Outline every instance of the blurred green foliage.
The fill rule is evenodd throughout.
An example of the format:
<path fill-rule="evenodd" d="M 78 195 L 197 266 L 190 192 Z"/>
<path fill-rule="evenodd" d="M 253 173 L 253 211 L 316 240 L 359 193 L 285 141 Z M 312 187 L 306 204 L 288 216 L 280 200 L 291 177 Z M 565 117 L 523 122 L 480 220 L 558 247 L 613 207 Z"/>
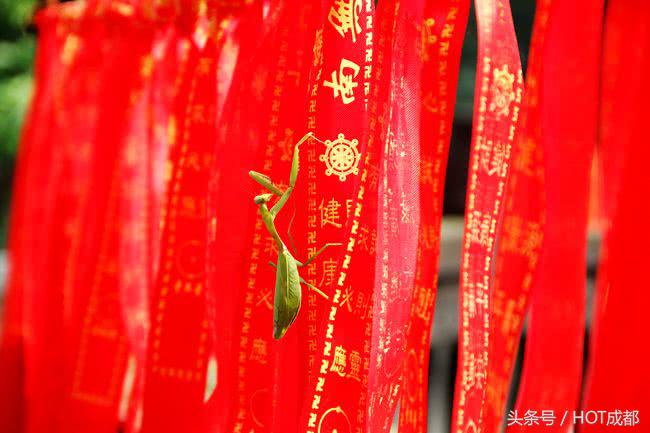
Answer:
<path fill-rule="evenodd" d="M 25 111 L 30 99 L 32 76 L 32 68 L 35 44 L 35 37 L 34 32 L 28 30 L 32 17 L 35 4 L 35 0 L 0 0 L 0 246 L 4 245 L 6 240 L 7 220 L 16 150 Z"/>

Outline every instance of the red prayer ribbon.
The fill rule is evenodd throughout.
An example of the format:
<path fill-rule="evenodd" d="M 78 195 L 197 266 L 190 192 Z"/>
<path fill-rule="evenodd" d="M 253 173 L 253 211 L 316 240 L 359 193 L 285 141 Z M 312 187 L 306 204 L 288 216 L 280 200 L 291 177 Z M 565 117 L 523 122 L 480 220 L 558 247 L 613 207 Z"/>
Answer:
<path fill-rule="evenodd" d="M 461 263 L 458 371 L 454 401 L 452 432 L 478 432 L 482 427 L 486 401 L 486 380 L 493 362 L 489 357 L 492 342 L 490 336 L 490 322 L 492 307 L 493 278 L 496 235 L 500 230 L 502 215 L 502 206 L 522 96 L 522 75 L 512 19 L 508 2 L 498 2 L 490 0 L 479 0 L 475 2 L 479 37 L 479 49 L 477 69 L 472 143 Z"/>
<path fill-rule="evenodd" d="M 642 283 L 648 259 L 646 230 L 638 230 L 639 216 L 647 212 L 648 206 L 641 192 L 647 190 L 648 180 L 646 165 L 649 155 L 645 140 L 645 102 L 650 96 L 650 87 L 642 72 L 648 69 L 648 23 L 650 8 L 645 2 L 609 1 L 607 6 L 602 67 L 599 160 L 603 175 L 601 192 L 606 222 L 600 264 L 598 271 L 589 350 L 589 365 L 582 405 L 582 411 L 607 411 L 602 422 L 580 426 L 580 432 L 621 431 L 644 431 L 649 408 L 647 394 L 650 377 L 642 361 L 648 357 L 648 346 L 643 344 L 646 310 L 650 302 L 647 290 Z"/>
<path fill-rule="evenodd" d="M 586 279 L 586 245 L 589 179 L 592 156 L 596 138 L 598 87 L 602 9 L 602 2 L 585 1 L 581 2 L 553 2 L 550 7 L 542 54 L 543 64 L 540 79 L 540 113 L 541 143 L 544 155 L 545 209 L 544 241 L 539 260 L 539 269 L 531 294 L 530 316 L 522 379 L 516 409 L 522 415 L 528 410 L 551 410 L 558 418 L 577 407 L 581 381 Z M 556 422 L 551 426 L 541 425 L 529 427 L 533 430 L 571 431 L 572 419 L 564 423 Z M 529 428 L 513 424 L 512 429 L 517 430 Z M 566 100 L 567 91 L 575 96 Z"/>

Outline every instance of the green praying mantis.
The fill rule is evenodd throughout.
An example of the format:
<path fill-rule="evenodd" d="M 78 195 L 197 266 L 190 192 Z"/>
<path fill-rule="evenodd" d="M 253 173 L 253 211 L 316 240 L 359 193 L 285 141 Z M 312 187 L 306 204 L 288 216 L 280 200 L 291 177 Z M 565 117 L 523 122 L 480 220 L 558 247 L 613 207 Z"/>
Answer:
<path fill-rule="evenodd" d="M 270 262 L 268 263 L 276 269 L 276 278 L 273 314 L 274 318 L 274 328 L 273 333 L 275 340 L 283 337 L 296 318 L 301 306 L 302 289 L 301 284 L 305 285 L 315 292 L 327 299 L 327 295 L 301 277 L 299 273 L 298 268 L 307 266 L 325 250 L 329 247 L 343 245 L 339 243 L 327 243 L 312 256 L 303 263 L 295 259 L 279 235 L 275 226 L 275 218 L 290 198 L 295 186 L 299 170 L 299 146 L 308 139 L 314 137 L 312 133 L 308 133 L 295 145 L 288 188 L 284 191 L 273 183 L 269 176 L 253 171 L 249 172 L 250 177 L 269 191 L 254 198 L 254 202 L 259 208 L 262 219 L 267 229 L 277 245 L 278 251 L 277 264 Z M 279 196 L 278 201 L 269 209 L 268 204 L 274 195 Z"/>

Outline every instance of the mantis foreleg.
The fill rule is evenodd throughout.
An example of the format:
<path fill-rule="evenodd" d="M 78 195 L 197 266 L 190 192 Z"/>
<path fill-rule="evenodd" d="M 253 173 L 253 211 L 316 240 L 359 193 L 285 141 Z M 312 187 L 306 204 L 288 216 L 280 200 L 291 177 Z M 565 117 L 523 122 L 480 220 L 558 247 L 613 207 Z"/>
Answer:
<path fill-rule="evenodd" d="M 289 198 L 295 186 L 299 170 L 299 148 L 301 144 L 309 138 L 313 136 L 313 133 L 308 133 L 295 145 L 294 152 L 292 162 L 292 166 L 290 175 L 289 186 L 285 192 L 282 195 L 276 204 L 271 208 L 271 213 L 274 217 L 280 211 Z"/>

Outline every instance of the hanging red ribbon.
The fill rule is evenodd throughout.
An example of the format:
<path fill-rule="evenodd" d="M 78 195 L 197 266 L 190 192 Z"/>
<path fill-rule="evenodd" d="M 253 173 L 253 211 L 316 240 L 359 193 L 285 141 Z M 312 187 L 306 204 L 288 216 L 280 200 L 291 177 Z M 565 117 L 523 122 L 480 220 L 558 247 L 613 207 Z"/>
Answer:
<path fill-rule="evenodd" d="M 577 408 L 581 381 L 586 280 L 586 244 L 589 180 L 592 156 L 596 138 L 598 87 L 602 12 L 603 2 L 585 1 L 581 2 L 553 2 L 550 8 L 542 55 L 543 67 L 540 79 L 540 115 L 541 141 L 544 156 L 545 210 L 544 241 L 539 260 L 540 269 L 531 294 L 530 317 L 521 386 L 516 407 L 517 414 L 525 414 L 527 410 L 552 411 L 558 421 L 549 426 L 544 423 L 530 427 L 513 424 L 512 429 L 551 429 L 555 431 L 570 431 L 574 419 L 564 419 L 566 412 Z M 570 93 L 574 95 L 568 102 L 565 96 Z"/>
<path fill-rule="evenodd" d="M 24 125 L 17 156 L 10 222 L 11 226 L 8 248 L 8 260 L 10 267 L 3 312 L 2 340 L 0 348 L 0 408 L 0 430 L 10 433 L 22 432 L 25 428 L 26 398 L 27 352 L 34 349 L 32 323 L 25 319 L 32 317 L 27 299 L 33 299 L 36 288 L 34 266 L 35 255 L 39 250 L 31 249 L 35 245 L 34 232 L 39 229 L 38 216 L 39 205 L 36 195 L 29 193 L 29 189 L 48 173 L 48 167 L 52 160 L 52 147 L 47 145 L 46 125 L 53 126 L 52 112 L 54 108 L 54 98 L 60 91 L 63 76 L 68 67 L 68 62 L 63 62 L 60 55 L 69 34 L 60 30 L 67 27 L 67 23 L 59 19 L 53 11 L 39 12 L 36 20 L 39 30 L 39 40 L 35 61 L 35 80 L 31 106 Z"/>
<path fill-rule="evenodd" d="M 420 224 L 419 230 L 417 262 L 407 335 L 402 364 L 402 393 L 400 401 L 399 432 L 425 432 L 427 428 L 428 388 L 430 341 L 437 287 L 444 184 L 460 63 L 460 54 L 469 12 L 469 2 L 453 0 L 445 2 L 426 2 L 421 16 L 413 20 L 418 32 L 410 37 L 414 40 L 418 58 L 411 58 L 411 66 L 421 68 L 420 77 L 419 106 L 415 109 L 419 116 L 420 145 L 419 168 Z"/>
<path fill-rule="evenodd" d="M 497 234 L 500 230 L 505 187 L 509 171 L 512 147 L 515 138 L 522 94 L 522 75 L 512 19 L 508 2 L 498 2 L 490 0 L 479 0 L 475 2 L 479 37 L 479 51 L 477 69 L 472 143 L 461 263 L 458 372 L 454 400 L 452 432 L 475 432 L 482 428 L 486 401 L 486 379 L 493 362 L 489 357 L 491 344 L 490 327 L 492 304 L 494 261 Z"/>
<path fill-rule="evenodd" d="M 203 402 L 208 366 L 208 325 L 205 303 L 206 295 L 205 252 L 207 240 L 207 189 L 209 172 L 212 162 L 212 148 L 215 135 L 216 105 L 216 41 L 210 36 L 203 47 L 198 47 L 188 38 L 178 40 L 181 65 L 179 89 L 169 124 L 173 135 L 170 152 L 170 169 L 162 226 L 161 262 L 151 303 L 151 321 L 143 406 L 143 431 L 175 431 L 186 428 L 196 431 L 203 431 L 207 428 Z M 169 393 L 173 391 L 176 398 L 170 400 Z"/>
<path fill-rule="evenodd" d="M 537 1 L 534 26 L 526 74 L 526 88 L 518 134 L 512 152 L 512 160 L 504 204 L 503 226 L 497 251 L 492 313 L 490 327 L 492 342 L 490 356 L 491 364 L 488 370 L 483 428 L 487 431 L 498 432 L 501 428 L 512 377 L 512 372 L 528 306 L 529 293 L 537 274 L 539 257 L 543 239 L 544 211 L 544 177 L 539 118 L 540 84 L 543 62 L 543 48 L 549 16 L 550 0 Z"/>
<path fill-rule="evenodd" d="M 306 296 L 308 321 L 301 331 L 306 337 L 301 345 L 302 355 L 306 354 L 310 374 L 303 399 L 299 431 L 362 431 L 366 429 L 367 385 L 370 353 L 373 276 L 375 251 L 373 237 L 375 226 L 377 148 L 373 144 L 368 128 L 377 119 L 368 120 L 366 113 L 366 97 L 371 111 L 371 82 L 375 41 L 373 33 L 374 5 L 372 1 L 353 0 L 343 1 L 325 0 L 316 37 L 307 124 L 308 130 L 314 130 L 319 141 L 312 140 L 307 147 L 307 250 L 310 257 L 325 243 L 339 242 L 343 245 L 330 253 L 332 258 L 323 257 L 307 271 L 306 279 L 321 287 L 329 296 L 327 302 L 311 292 Z"/>
<path fill-rule="evenodd" d="M 648 237 L 644 230 L 638 230 L 638 217 L 648 211 L 648 207 L 640 192 L 648 189 L 646 162 L 650 156 L 645 142 L 644 121 L 646 110 L 644 105 L 650 96 L 650 87 L 642 72 L 648 69 L 649 36 L 647 23 L 650 18 L 650 7 L 644 2 L 608 1 L 607 8 L 602 68 L 600 135 L 599 153 L 603 176 L 602 201 L 607 222 L 598 272 L 590 341 L 589 362 L 582 411 L 599 411 L 597 424 L 582 423 L 580 432 L 644 431 L 645 415 L 649 409 L 647 394 L 650 378 L 643 363 L 629 361 L 647 359 L 649 349 L 643 344 L 646 312 L 650 299 L 643 284 L 645 265 L 648 261 L 647 243 Z"/>

